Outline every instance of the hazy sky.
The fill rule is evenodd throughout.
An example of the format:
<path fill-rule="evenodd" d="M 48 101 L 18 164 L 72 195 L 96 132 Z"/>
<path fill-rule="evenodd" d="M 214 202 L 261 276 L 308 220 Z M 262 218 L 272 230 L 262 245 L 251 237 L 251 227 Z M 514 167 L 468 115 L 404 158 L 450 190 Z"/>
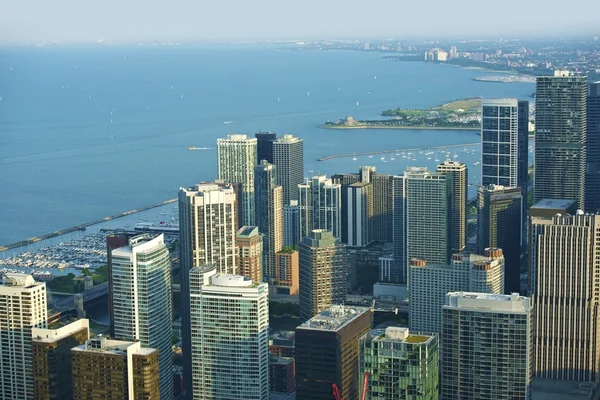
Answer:
<path fill-rule="evenodd" d="M 555 0 L 507 0 L 497 1 L 475 0 L 343 0 L 304 0 L 295 2 L 282 0 L 13 0 L 0 0 L 0 42 L 81 42 L 102 39 L 106 41 L 258 39 L 373 37 L 424 37 L 539 36 L 600 35 L 600 0 L 580 0 L 576 2 L 559 2 Z"/>

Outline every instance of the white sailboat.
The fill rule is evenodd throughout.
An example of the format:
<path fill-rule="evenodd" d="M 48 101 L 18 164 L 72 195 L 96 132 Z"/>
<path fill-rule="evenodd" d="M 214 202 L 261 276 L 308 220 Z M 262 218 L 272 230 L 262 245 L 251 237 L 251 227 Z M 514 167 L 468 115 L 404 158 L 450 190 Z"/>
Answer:
<path fill-rule="evenodd" d="M 359 101 L 357 101 L 356 104 L 356 106 L 359 106 Z"/>
<path fill-rule="evenodd" d="M 310 96 L 310 91 L 308 91 L 306 95 L 307 97 Z"/>

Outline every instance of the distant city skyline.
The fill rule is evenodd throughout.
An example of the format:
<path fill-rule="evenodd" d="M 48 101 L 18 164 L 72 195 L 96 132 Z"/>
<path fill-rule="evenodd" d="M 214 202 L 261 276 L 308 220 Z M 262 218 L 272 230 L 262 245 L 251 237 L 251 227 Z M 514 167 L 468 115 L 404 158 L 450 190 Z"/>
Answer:
<path fill-rule="evenodd" d="M 143 3 L 135 1 L 123 3 L 110 0 L 99 3 L 83 3 L 72 0 L 64 0 L 58 8 L 56 3 L 37 1 L 26 3 L 14 2 L 0 14 L 0 43 L 50 42 L 88 42 L 101 40 L 111 42 L 166 40 L 244 40 L 329 38 L 388 37 L 392 38 L 434 36 L 446 37 L 453 36 L 509 35 L 558 36 L 578 34 L 598 34 L 596 16 L 600 8 L 593 0 L 584 0 L 577 5 L 587 13 L 565 13 L 563 7 L 553 7 L 553 2 L 543 9 L 543 18 L 539 18 L 540 10 L 535 3 L 511 1 L 493 10 L 494 19 L 485 18 L 486 10 L 481 10 L 481 3 L 471 0 L 457 7 L 452 3 L 438 1 L 433 4 L 420 2 L 404 3 L 385 0 L 378 2 L 377 6 L 356 0 L 323 2 L 308 0 L 299 7 L 286 6 L 272 0 L 260 0 L 252 2 L 212 2 L 198 3 L 187 1 L 171 4 L 151 0 Z"/>

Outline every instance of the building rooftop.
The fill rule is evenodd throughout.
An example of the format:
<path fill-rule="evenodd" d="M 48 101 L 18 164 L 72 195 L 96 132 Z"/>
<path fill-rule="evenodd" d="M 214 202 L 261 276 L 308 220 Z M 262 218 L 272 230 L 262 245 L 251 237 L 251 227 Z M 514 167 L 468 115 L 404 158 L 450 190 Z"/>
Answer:
<path fill-rule="evenodd" d="M 530 298 L 521 296 L 517 292 L 510 295 L 500 294 L 479 293 L 467 292 L 449 292 L 446 297 L 446 304 L 442 307 L 447 308 L 456 308 L 486 311 L 509 312 L 526 312 L 532 309 L 532 305 Z"/>
<path fill-rule="evenodd" d="M 42 282 L 36 282 L 32 276 L 32 275 L 20 273 L 3 273 L 3 286 L 10 287 L 16 287 L 29 288 L 45 284 Z"/>
<path fill-rule="evenodd" d="M 411 334 L 409 328 L 403 327 L 394 327 L 392 326 L 385 329 L 375 329 L 367 334 L 371 335 L 373 341 L 397 342 L 415 344 L 424 344 L 429 343 L 434 340 L 436 334 L 416 333 Z"/>
<path fill-rule="evenodd" d="M 337 331 L 341 329 L 349 323 L 370 310 L 368 307 L 349 307 L 341 305 L 334 305 L 315 316 L 299 326 L 297 329 L 329 331 Z"/>
<path fill-rule="evenodd" d="M 52 343 L 67 337 L 80 330 L 86 328 L 88 329 L 88 338 L 89 336 L 89 320 L 83 318 L 76 320 L 66 320 L 58 322 L 47 329 L 39 328 L 32 328 L 32 338 L 34 342 L 43 343 Z"/>
<path fill-rule="evenodd" d="M 96 337 L 88 340 L 82 345 L 73 348 L 72 351 L 91 352 L 120 355 L 122 356 L 126 355 L 129 350 L 136 355 L 147 355 L 157 351 L 155 348 L 142 348 L 140 342 L 134 342 L 108 339 L 100 334 Z"/>
<path fill-rule="evenodd" d="M 533 205 L 531 208 L 546 209 L 567 209 L 573 206 L 576 202 L 575 200 L 563 199 L 542 199 Z"/>
<path fill-rule="evenodd" d="M 237 235 L 239 237 L 248 237 L 255 236 L 259 234 L 258 227 L 254 226 L 243 226 L 238 230 Z"/>
<path fill-rule="evenodd" d="M 243 276 L 239 275 L 223 274 L 216 274 L 211 277 L 211 285 L 217 286 L 228 287 L 249 287 L 254 285 L 254 282 L 250 278 Z"/>

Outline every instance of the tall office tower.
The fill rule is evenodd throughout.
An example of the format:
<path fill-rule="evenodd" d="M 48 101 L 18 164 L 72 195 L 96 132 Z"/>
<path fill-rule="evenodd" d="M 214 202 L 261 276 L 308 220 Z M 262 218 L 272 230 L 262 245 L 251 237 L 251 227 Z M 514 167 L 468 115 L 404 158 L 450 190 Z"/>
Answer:
<path fill-rule="evenodd" d="M 269 163 L 273 164 L 273 143 L 276 138 L 276 133 L 272 132 L 259 132 L 254 135 L 257 140 L 257 160 L 260 164 L 262 160 L 266 160 Z"/>
<path fill-rule="evenodd" d="M 452 252 L 457 252 L 461 251 L 465 248 L 466 244 L 467 216 L 468 188 L 468 170 L 466 164 L 456 161 L 446 161 L 437 166 L 437 172 L 444 173 L 449 177 L 451 190 L 450 209 L 450 239 Z"/>
<path fill-rule="evenodd" d="M 299 266 L 300 288 L 299 299 L 300 317 L 302 321 L 306 321 L 334 304 L 343 304 L 346 298 L 347 286 L 346 282 L 347 268 L 347 252 L 345 247 L 333 236 L 332 232 L 318 229 L 312 231 L 310 236 L 305 237 L 299 247 Z"/>
<path fill-rule="evenodd" d="M 439 387 L 439 347 L 437 334 L 426 334 L 410 332 L 408 328 L 396 327 L 372 330 L 361 337 L 359 342 L 360 350 L 359 369 L 360 394 L 364 392 L 364 380 L 360 378 L 368 374 L 366 399 L 396 400 L 401 399 L 428 400 L 438 398 Z"/>
<path fill-rule="evenodd" d="M 277 287 L 277 292 L 280 294 L 299 296 L 299 253 L 290 247 L 286 247 L 280 252 L 276 254 L 276 274 L 275 279 Z"/>
<path fill-rule="evenodd" d="M 522 214 L 524 200 L 521 194 L 521 188 L 517 187 L 510 188 L 492 184 L 478 187 L 478 198 L 477 202 L 478 212 L 478 233 L 477 240 L 479 253 L 483 252 L 485 248 L 497 247 L 502 249 L 505 257 L 505 267 L 504 284 L 506 293 L 520 292 L 520 265 L 522 225 L 522 221 L 525 217 Z"/>
<path fill-rule="evenodd" d="M 72 367 L 71 349 L 85 343 L 89 338 L 89 321 L 85 319 L 79 319 L 68 324 L 50 329 L 38 328 L 32 328 L 32 344 L 34 400 L 56 400 L 73 398 Z"/>
<path fill-rule="evenodd" d="M 372 230 L 371 219 L 373 215 L 373 183 L 359 182 L 348 186 L 347 205 L 346 209 L 348 224 L 348 245 L 352 247 L 362 247 L 372 243 Z"/>
<path fill-rule="evenodd" d="M 284 246 L 288 246 L 293 247 L 297 246 L 301 242 L 300 233 L 300 216 L 298 202 L 297 200 L 292 200 L 289 205 L 284 205 Z"/>
<path fill-rule="evenodd" d="M 263 250 L 263 237 L 259 232 L 258 227 L 252 227 L 244 226 L 236 233 L 237 261 L 238 262 L 237 269 L 239 274 L 248 278 L 254 282 L 258 283 L 262 282 L 263 274 L 262 270 Z"/>
<path fill-rule="evenodd" d="M 358 387 L 360 378 L 358 365 L 359 355 L 359 339 L 371 329 L 371 309 L 364 307 L 346 307 L 339 305 L 329 307 L 296 328 L 295 342 L 296 356 L 296 400 L 330 400 L 332 396 L 332 385 L 336 384 L 343 399 L 359 399 Z"/>
<path fill-rule="evenodd" d="M 502 399 L 527 400 L 531 399 L 532 364 L 533 353 L 532 340 L 532 312 L 533 306 L 529 298 L 520 296 L 516 293 L 509 295 L 494 295 L 483 293 L 454 292 L 447 295 L 447 300 L 442 310 L 443 327 L 441 337 L 441 346 L 443 353 L 441 364 L 441 399 Z"/>
<path fill-rule="evenodd" d="M 342 213 L 341 224 L 341 234 L 340 239 L 342 243 L 348 243 L 348 223 L 346 207 L 348 202 L 348 187 L 352 184 L 359 182 L 361 182 L 361 175 L 357 173 L 346 173 L 344 174 L 336 174 L 331 176 L 332 183 L 341 185 L 341 209 Z"/>
<path fill-rule="evenodd" d="M 377 174 L 373 173 L 371 176 L 371 182 L 373 186 L 373 214 L 371 218 L 371 224 L 372 240 L 381 242 L 390 243 L 393 241 L 393 176 L 386 174 Z"/>
<path fill-rule="evenodd" d="M 450 264 L 430 265 L 423 259 L 411 259 L 409 278 L 409 318 L 411 330 L 425 332 L 441 333 L 441 310 L 445 302 L 445 297 L 448 292 L 459 291 L 484 292 L 482 293 L 504 294 L 504 258 L 501 249 L 491 248 L 485 250 L 484 255 L 464 253 L 457 253 L 453 255 Z"/>
<path fill-rule="evenodd" d="M 75 347 L 71 350 L 72 364 L 73 400 L 99 399 L 118 400 L 160 400 L 159 352 L 155 349 L 143 348 L 141 343 L 108 339 L 100 335 L 87 341 L 82 345 Z"/>
<path fill-rule="evenodd" d="M 193 269 L 190 273 L 191 297 L 192 353 L 193 375 L 193 399 L 220 400 L 241 400 L 246 399 L 269 400 L 269 346 L 268 283 L 256 284 L 244 276 L 215 274 L 215 266 L 201 266 Z"/>
<path fill-rule="evenodd" d="M 536 82 L 535 154 L 534 175 L 534 201 L 537 202 L 542 199 L 575 199 L 579 209 L 584 209 L 585 189 L 586 151 L 586 106 L 588 85 L 586 76 L 574 76 L 565 71 L 555 71 L 554 76 L 538 76 Z"/>
<path fill-rule="evenodd" d="M 246 135 L 236 134 L 217 139 L 218 178 L 229 182 L 242 184 L 242 193 L 241 197 L 243 206 L 242 211 L 242 219 L 241 224 L 248 226 L 255 226 L 254 169 L 257 163 L 257 138 L 248 138 Z"/>
<path fill-rule="evenodd" d="M 451 255 L 451 181 L 445 173 L 430 172 L 424 167 L 411 167 L 405 172 L 406 236 L 407 256 L 409 260 L 413 258 L 421 258 L 432 264 L 447 264 Z"/>
<path fill-rule="evenodd" d="M 141 342 L 143 347 L 157 349 L 159 353 L 160 381 L 160 399 L 173 399 L 172 354 L 172 322 L 173 318 L 172 301 L 172 279 L 170 254 L 165 244 L 163 235 L 142 234 L 129 239 L 127 246 L 112 250 L 112 285 L 113 301 L 112 308 L 115 331 L 115 339 Z"/>
<path fill-rule="evenodd" d="M 527 202 L 529 186 L 528 167 L 528 143 L 529 105 L 528 101 L 521 101 L 511 98 L 502 99 L 482 99 L 482 129 L 481 133 L 482 147 L 482 186 L 493 184 L 512 188 L 520 187 L 524 199 L 522 211 L 523 216 L 527 216 Z M 527 227 L 526 217 L 522 221 L 521 235 L 525 246 Z M 506 253 L 509 249 L 504 249 Z"/>
<path fill-rule="evenodd" d="M 587 104 L 587 143 L 586 147 L 587 151 L 586 194 L 586 198 L 585 203 L 586 211 L 594 213 L 600 211 L 600 82 L 596 82 L 589 85 Z"/>
<path fill-rule="evenodd" d="M 181 282 L 180 286 L 181 302 L 184 386 L 186 393 L 192 393 L 191 382 L 192 370 L 191 359 L 190 324 L 189 320 L 190 312 L 189 272 L 192 268 L 206 264 L 214 264 L 220 273 L 236 273 L 236 257 L 235 238 L 238 224 L 237 219 L 236 194 L 232 188 L 224 187 L 208 183 L 204 183 L 188 189 L 180 189 L 178 196 L 179 210 L 180 240 L 180 271 Z"/>
<path fill-rule="evenodd" d="M 535 377 L 586 382 L 597 382 L 599 378 L 600 348 L 598 322 L 600 298 L 600 257 L 600 214 L 586 215 L 578 212 L 577 215 L 556 215 L 552 217 L 537 217 L 532 214 L 530 229 L 530 290 L 534 306 L 534 373 Z"/>
<path fill-rule="evenodd" d="M 46 284 L 36 282 L 31 275 L 12 273 L 3 273 L 3 283 L 0 287 L 0 353 L 2 357 L 0 364 L 0 400 L 16 400 L 33 398 L 34 393 L 32 359 L 32 328 L 47 328 Z"/>
<path fill-rule="evenodd" d="M 255 167 L 256 220 L 257 225 L 260 232 L 265 235 L 264 239 L 263 262 L 263 278 L 267 280 L 272 280 L 275 276 L 276 263 L 275 256 L 283 247 L 284 237 L 283 202 L 283 188 L 276 185 L 276 169 L 274 165 L 270 164 L 266 161 L 262 160 L 259 165 Z"/>
<path fill-rule="evenodd" d="M 283 187 L 283 205 L 289 205 L 291 200 L 298 200 L 298 185 L 303 183 L 304 179 L 304 161 L 303 140 L 292 135 L 287 134 L 276 139 L 273 143 L 273 163 L 276 167 L 277 177 L 277 184 Z"/>
<path fill-rule="evenodd" d="M 324 175 L 318 175 L 302 184 L 298 185 L 299 194 L 300 234 L 301 240 L 305 237 L 310 235 L 313 229 L 321 229 L 332 231 L 334 236 L 339 238 L 341 234 L 341 184 L 335 184 Z"/>
<path fill-rule="evenodd" d="M 124 234 L 107 234 L 106 238 L 107 248 L 107 266 L 108 292 L 108 307 L 110 322 L 110 336 L 114 338 L 114 321 L 112 309 L 113 298 L 112 289 L 112 250 L 128 245 L 129 237 L 134 235 Z"/>
<path fill-rule="evenodd" d="M 393 262 L 390 268 L 389 281 L 395 283 L 406 283 L 408 279 L 408 272 L 406 240 L 406 193 L 405 176 L 394 176 L 393 181 Z"/>

